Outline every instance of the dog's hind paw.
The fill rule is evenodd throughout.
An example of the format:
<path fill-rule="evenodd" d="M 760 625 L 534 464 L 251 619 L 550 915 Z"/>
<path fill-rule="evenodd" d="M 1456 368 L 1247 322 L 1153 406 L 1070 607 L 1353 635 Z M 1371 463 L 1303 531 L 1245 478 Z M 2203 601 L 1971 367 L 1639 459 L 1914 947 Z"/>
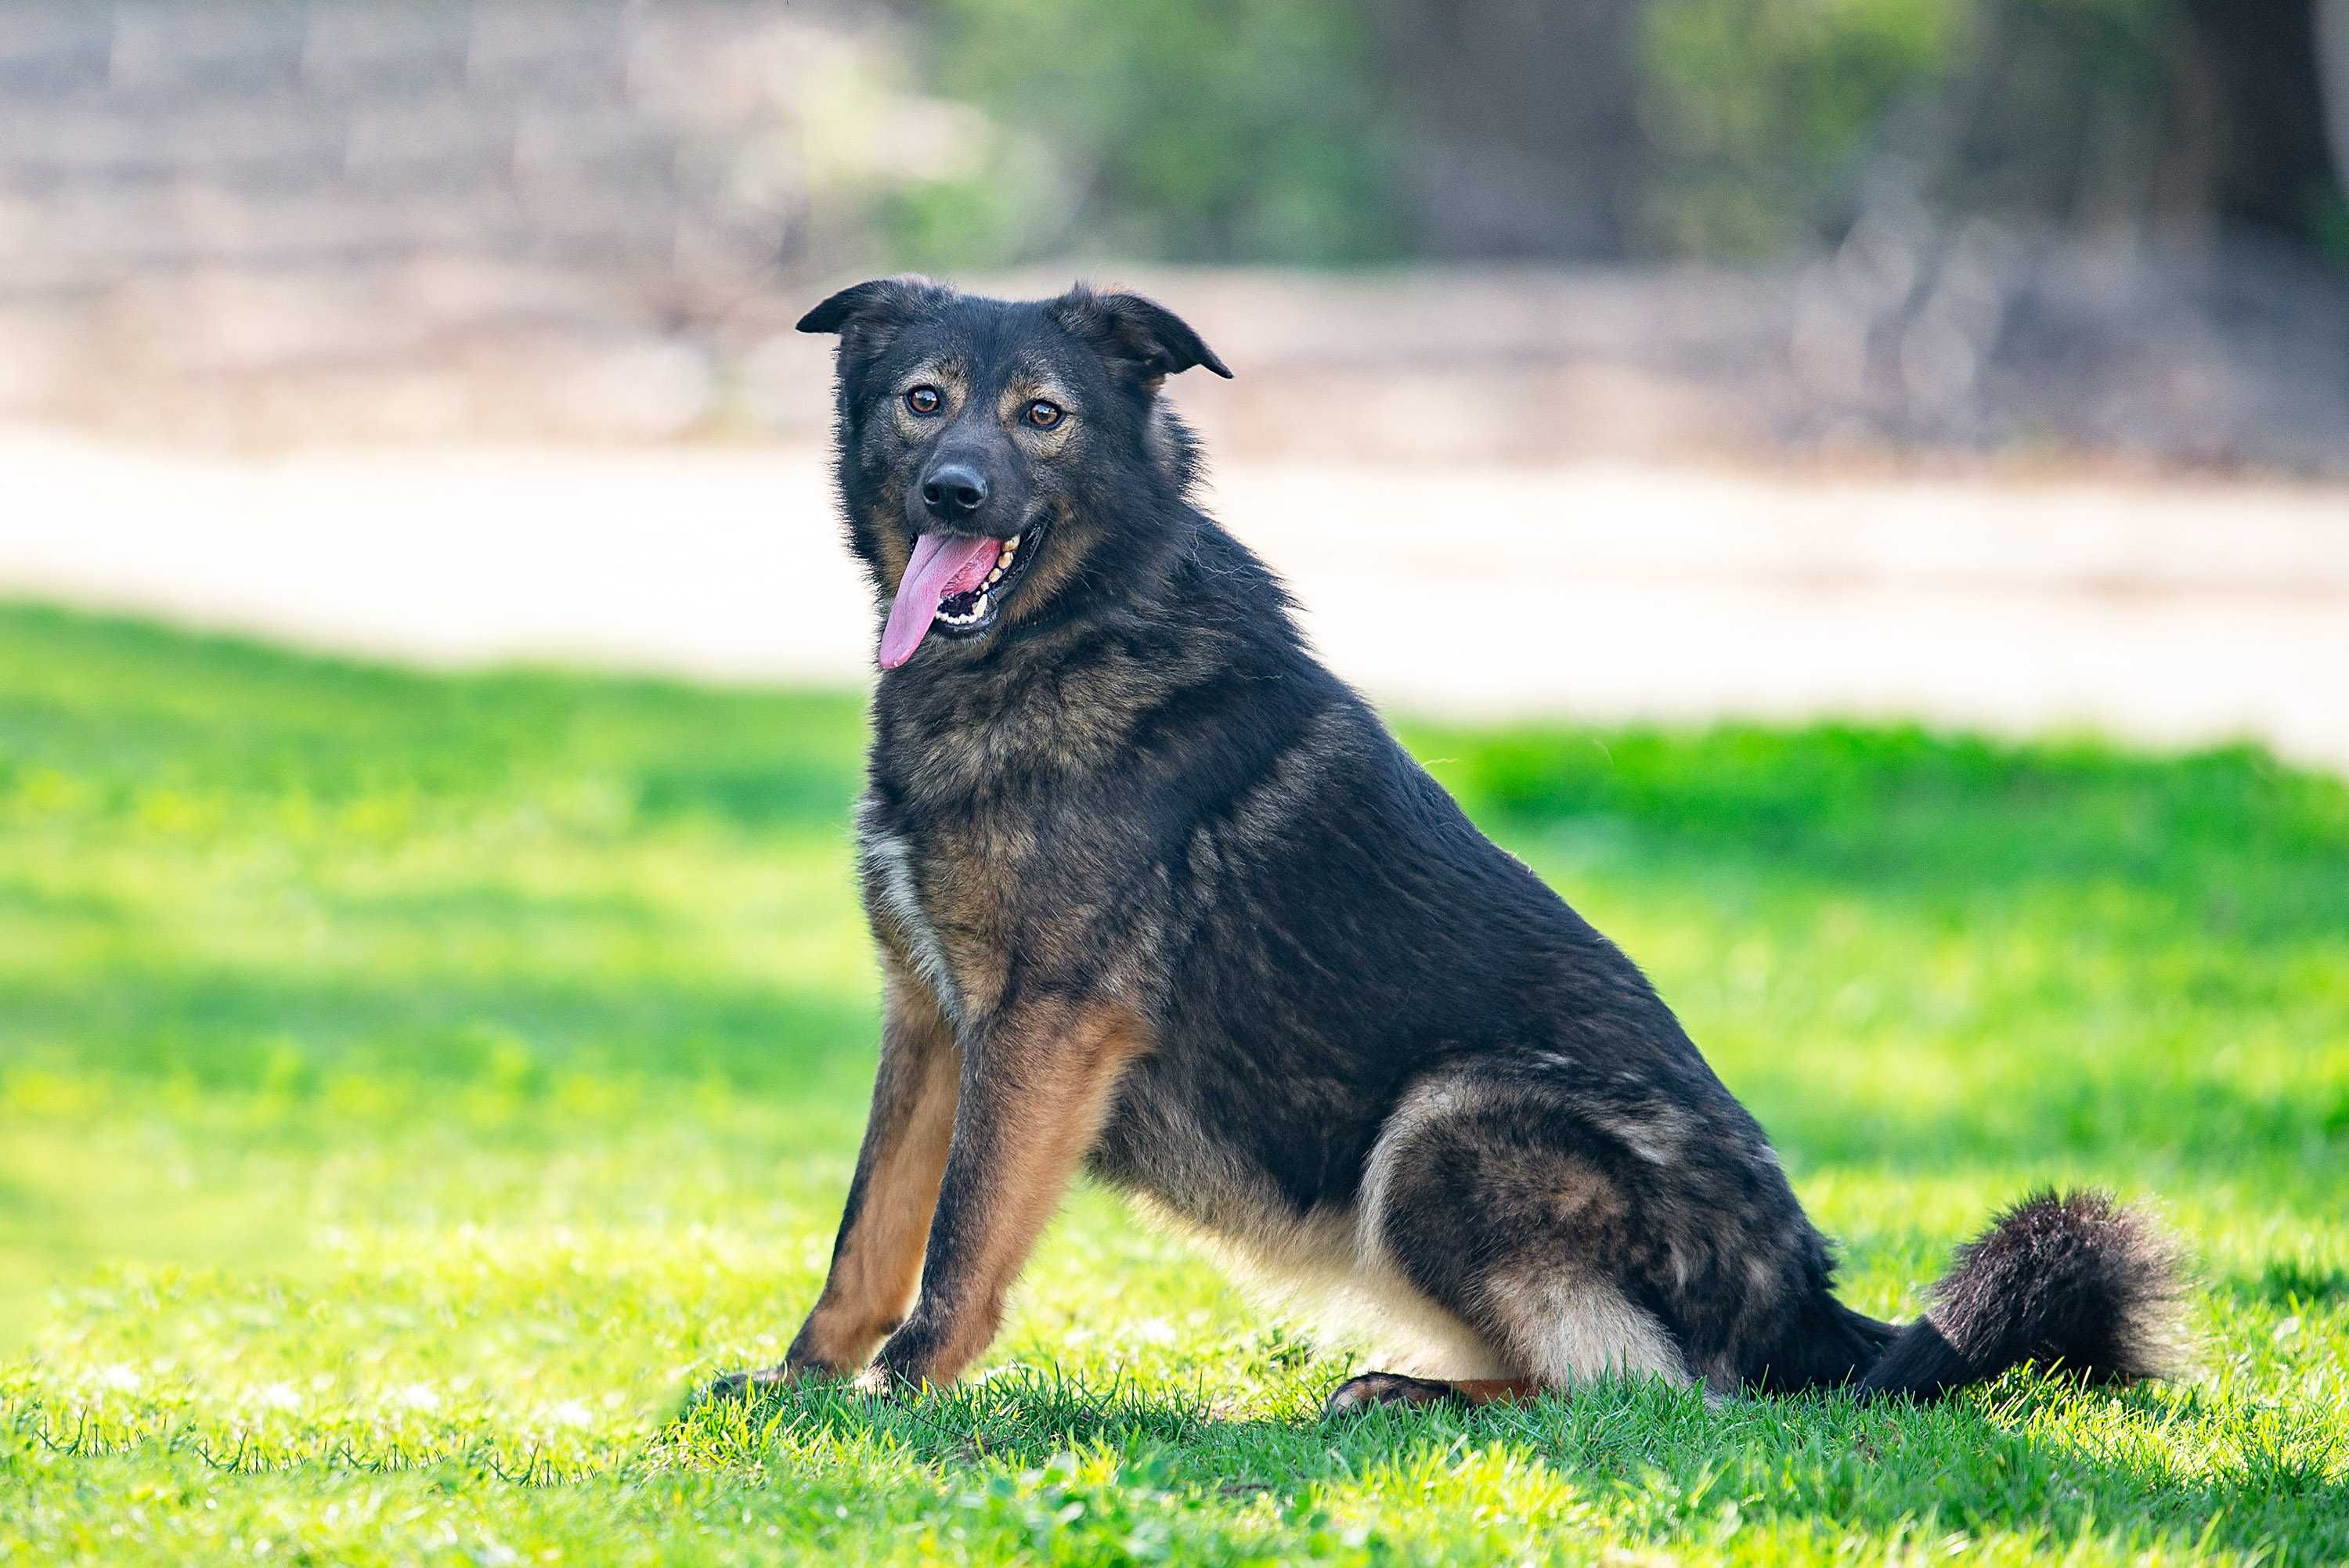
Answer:
<path fill-rule="evenodd" d="M 1456 1398 L 1456 1391 L 1451 1384 L 1391 1373 L 1371 1372 L 1351 1377 L 1333 1390 L 1324 1404 L 1324 1418 L 1353 1413 L 1381 1405 L 1422 1405 Z"/>
<path fill-rule="evenodd" d="M 1325 1403 L 1324 1418 L 1361 1410 L 1376 1405 L 1423 1405 L 1447 1401 L 1471 1409 L 1497 1402 L 1512 1402 L 1537 1398 L 1543 1390 L 1539 1381 L 1529 1377 L 1449 1381 L 1425 1379 L 1394 1373 L 1374 1372 L 1354 1377 L 1335 1389 Z"/>

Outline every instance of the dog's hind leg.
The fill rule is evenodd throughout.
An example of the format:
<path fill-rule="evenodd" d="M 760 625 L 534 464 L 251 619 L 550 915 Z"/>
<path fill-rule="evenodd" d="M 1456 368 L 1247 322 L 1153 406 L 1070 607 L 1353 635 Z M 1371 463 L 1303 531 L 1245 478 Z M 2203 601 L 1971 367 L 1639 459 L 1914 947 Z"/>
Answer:
<path fill-rule="evenodd" d="M 1557 1104 L 1459 1077 L 1419 1086 L 1391 1114 L 1367 1165 L 1359 1216 L 1361 1249 L 1483 1339 L 1507 1376 L 1451 1383 L 1377 1372 L 1350 1380 L 1330 1398 L 1331 1413 L 1374 1404 L 1448 1399 L 1480 1404 L 1610 1377 L 1654 1377 L 1682 1387 L 1694 1381 L 1686 1356 L 1667 1326 L 1636 1302 L 1636 1287 L 1619 1273 L 1631 1199 Z"/>

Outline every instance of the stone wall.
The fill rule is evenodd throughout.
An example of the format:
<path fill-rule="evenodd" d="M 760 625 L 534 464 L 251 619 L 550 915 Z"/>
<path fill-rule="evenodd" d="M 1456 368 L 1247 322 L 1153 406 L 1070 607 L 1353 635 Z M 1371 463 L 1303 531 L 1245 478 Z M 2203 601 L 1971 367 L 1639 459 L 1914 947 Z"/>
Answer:
<path fill-rule="evenodd" d="M 0 5 L 0 421 L 42 421 L 183 443 L 276 447 L 322 441 L 820 439 L 827 419 L 825 346 L 789 329 L 822 288 L 890 265 L 870 221 L 874 196 L 986 139 L 976 112 L 919 90 L 920 37 L 875 0 L 8 0 Z M 1352 462 L 1549 462 L 1574 458 L 1998 453 L 2349 474 L 2349 298 L 2340 273 L 2306 258 L 2210 243 L 2159 249 L 1876 213 L 1834 254 L 1754 271 L 1460 269 L 1338 274 L 1061 266 L 993 283 L 1018 290 L 1059 288 L 1075 273 L 1155 288 L 1202 326 L 1241 379 L 1182 394 L 1221 456 Z"/>
<path fill-rule="evenodd" d="M 0 9 L 0 411 L 192 437 L 319 431 L 387 436 L 566 431 L 658 434 L 708 421 L 719 357 L 772 325 L 768 303 L 823 265 L 825 178 L 812 168 L 807 114 L 885 70 L 893 39 L 886 25 L 804 4 L 637 4 L 617 0 L 11 0 Z"/>

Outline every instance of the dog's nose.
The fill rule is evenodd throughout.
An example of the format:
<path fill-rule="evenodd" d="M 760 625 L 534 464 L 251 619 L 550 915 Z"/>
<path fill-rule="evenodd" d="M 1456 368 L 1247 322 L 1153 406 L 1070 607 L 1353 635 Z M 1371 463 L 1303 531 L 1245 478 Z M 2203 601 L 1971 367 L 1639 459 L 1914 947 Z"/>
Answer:
<path fill-rule="evenodd" d="M 989 494 L 985 478 L 974 469 L 961 464 L 949 464 L 931 472 L 920 488 L 923 500 L 932 514 L 945 521 L 957 521 L 978 511 Z"/>

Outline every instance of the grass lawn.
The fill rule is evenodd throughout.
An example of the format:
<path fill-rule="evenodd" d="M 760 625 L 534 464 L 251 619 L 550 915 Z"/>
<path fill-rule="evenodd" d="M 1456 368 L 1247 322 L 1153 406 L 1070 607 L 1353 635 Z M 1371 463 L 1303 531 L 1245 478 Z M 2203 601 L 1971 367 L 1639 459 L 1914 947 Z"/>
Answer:
<path fill-rule="evenodd" d="M 422 676 L 18 606 L 0 609 L 0 1563 L 1411 1562 L 2343 1562 L 2349 1534 L 2349 790 L 2243 749 L 2158 760 L 2080 744 L 2017 748 L 1894 729 L 1411 731 L 1412 744 L 1478 818 L 1645 963 L 1721 1071 L 1775 1133 L 1806 1202 L 1847 1249 L 1850 1298 L 1878 1315 L 1911 1315 L 1948 1247 L 2036 1181 L 2089 1179 L 2160 1199 L 2198 1256 L 2201 1373 L 2182 1387 L 2087 1397 L 2018 1376 L 1939 1409 L 1861 1408 L 1846 1399 L 1723 1403 L 1627 1385 L 1476 1414 L 1382 1414 L 1325 1429 L 1314 1408 L 1355 1355 L 1255 1310 L 1206 1263 L 1085 1191 L 1050 1233 L 978 1384 L 903 1408 L 820 1390 L 679 1417 L 681 1395 L 717 1370 L 774 1360 L 819 1285 L 871 1073 L 874 982 L 849 886 L 846 808 L 859 770 L 860 707 L 851 696 L 721 691 L 564 674 Z"/>

